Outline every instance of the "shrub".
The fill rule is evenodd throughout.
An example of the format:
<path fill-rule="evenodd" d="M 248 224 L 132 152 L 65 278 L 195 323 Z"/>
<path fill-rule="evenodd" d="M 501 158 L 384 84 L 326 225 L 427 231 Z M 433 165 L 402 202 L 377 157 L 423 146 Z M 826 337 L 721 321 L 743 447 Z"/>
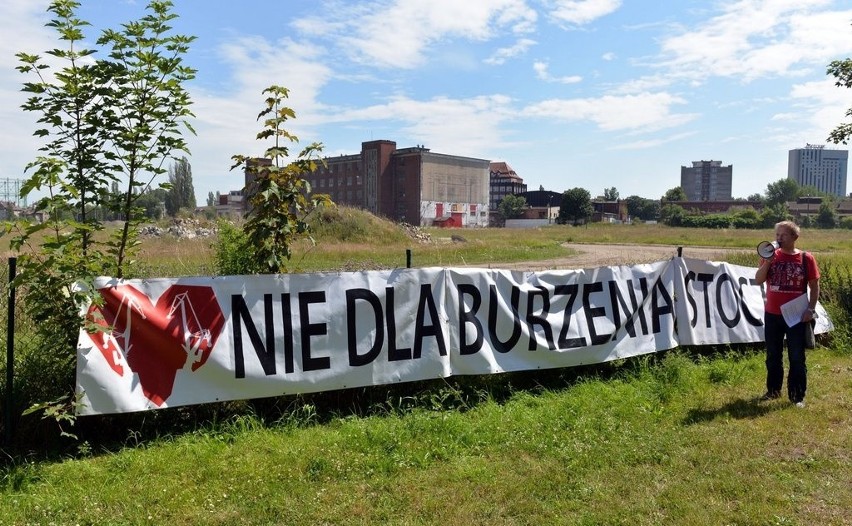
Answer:
<path fill-rule="evenodd" d="M 218 275 L 240 275 L 260 273 L 263 269 L 260 264 L 253 245 L 244 231 L 229 221 L 221 220 L 218 224 L 218 235 L 216 240 L 213 244 L 214 252 L 215 270 Z"/>
<path fill-rule="evenodd" d="M 849 325 L 852 321 L 852 269 L 847 262 L 836 262 L 829 258 L 820 262 L 821 277 L 820 282 L 820 299 L 827 310 L 835 328 L 830 337 L 833 342 L 832 347 L 850 352 L 850 343 L 852 343 L 852 330 Z"/>

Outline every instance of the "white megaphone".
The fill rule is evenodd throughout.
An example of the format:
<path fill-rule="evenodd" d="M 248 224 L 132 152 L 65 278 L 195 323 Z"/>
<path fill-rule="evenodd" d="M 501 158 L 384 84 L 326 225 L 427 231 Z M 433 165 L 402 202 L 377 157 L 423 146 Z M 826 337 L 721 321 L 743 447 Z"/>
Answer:
<path fill-rule="evenodd" d="M 757 247 L 757 251 L 760 256 L 765 259 L 772 258 L 776 250 L 779 246 L 777 242 L 773 241 L 761 241 Z"/>

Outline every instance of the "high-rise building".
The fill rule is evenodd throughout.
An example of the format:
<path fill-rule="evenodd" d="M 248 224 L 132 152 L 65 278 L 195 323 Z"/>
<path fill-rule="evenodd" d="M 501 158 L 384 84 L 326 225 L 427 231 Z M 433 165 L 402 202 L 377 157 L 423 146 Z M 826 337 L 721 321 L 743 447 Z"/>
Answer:
<path fill-rule="evenodd" d="M 827 149 L 824 145 L 807 144 L 805 148 L 789 150 L 788 163 L 788 178 L 794 180 L 801 186 L 811 186 L 822 192 L 842 197 L 846 195 L 847 168 L 848 162 L 848 150 Z"/>
<path fill-rule="evenodd" d="M 685 192 L 688 201 L 717 201 L 732 200 L 732 165 L 722 166 L 722 161 L 702 161 L 693 161 L 691 167 L 681 166 L 681 186 Z"/>

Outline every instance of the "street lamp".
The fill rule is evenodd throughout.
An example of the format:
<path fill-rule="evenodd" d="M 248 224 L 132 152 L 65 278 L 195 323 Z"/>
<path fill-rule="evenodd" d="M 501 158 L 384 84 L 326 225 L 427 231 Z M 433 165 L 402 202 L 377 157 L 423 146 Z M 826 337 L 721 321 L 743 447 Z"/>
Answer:
<path fill-rule="evenodd" d="M 551 206 L 552 194 L 548 194 L 548 205 L 547 210 L 548 224 L 551 224 Z"/>

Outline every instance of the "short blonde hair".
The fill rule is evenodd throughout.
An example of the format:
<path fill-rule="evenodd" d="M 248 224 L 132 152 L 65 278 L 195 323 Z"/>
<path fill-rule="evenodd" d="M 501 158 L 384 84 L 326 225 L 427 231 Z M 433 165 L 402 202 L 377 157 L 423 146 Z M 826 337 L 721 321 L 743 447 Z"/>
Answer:
<path fill-rule="evenodd" d="M 794 221 L 786 220 L 776 223 L 775 227 L 776 231 L 779 227 L 786 229 L 797 238 L 800 236 L 800 228 Z"/>

